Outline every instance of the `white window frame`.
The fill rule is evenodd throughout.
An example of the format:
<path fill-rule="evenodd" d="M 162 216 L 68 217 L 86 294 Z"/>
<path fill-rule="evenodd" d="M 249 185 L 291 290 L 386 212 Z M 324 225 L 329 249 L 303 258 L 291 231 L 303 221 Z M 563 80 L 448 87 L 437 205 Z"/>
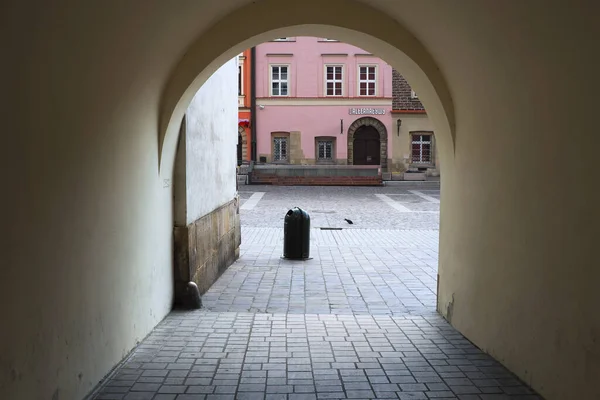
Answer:
<path fill-rule="evenodd" d="M 244 64 L 242 63 L 238 65 L 238 74 L 239 76 L 238 81 L 239 87 L 238 92 L 238 96 L 242 96 L 243 97 L 245 95 L 244 90 Z"/>
<path fill-rule="evenodd" d="M 357 80 L 356 93 L 357 97 L 378 97 L 378 78 L 379 76 L 378 65 L 368 64 L 359 64 L 357 70 Z M 368 79 L 364 80 L 360 79 L 361 68 L 374 68 L 375 74 L 375 79 L 373 80 Z M 362 95 L 360 85 L 363 82 L 367 84 L 367 93 L 368 91 L 368 84 L 373 82 L 374 86 L 374 94 L 370 95 L 368 94 Z"/>
<path fill-rule="evenodd" d="M 345 87 L 344 83 L 345 77 L 345 66 L 342 64 L 326 64 L 324 67 L 324 96 L 329 97 L 343 97 L 345 92 Z M 327 80 L 327 70 L 329 67 L 336 68 L 341 68 L 341 79 L 335 79 L 335 69 L 334 72 L 334 80 Z M 328 94 L 328 90 L 327 85 L 329 83 L 334 83 L 334 94 Z M 335 83 L 341 83 L 341 94 L 335 94 Z"/>
<path fill-rule="evenodd" d="M 244 97 L 243 96 L 245 95 L 244 88 L 244 61 L 245 57 L 244 57 L 243 53 L 240 53 L 237 58 L 238 64 L 238 83 L 239 81 L 238 96 Z"/>
<path fill-rule="evenodd" d="M 270 64 L 268 72 L 269 72 L 269 93 L 271 97 L 289 97 L 291 90 L 290 79 L 290 75 L 291 71 L 290 64 Z M 273 94 L 273 83 L 277 82 L 281 83 L 283 82 L 287 83 L 287 94 L 284 95 L 280 94 Z M 273 78 L 273 68 L 280 68 L 279 73 L 280 78 L 281 76 L 281 67 L 287 68 L 287 79 L 283 80 L 279 79 L 274 81 Z M 281 85 L 279 87 L 279 91 L 281 94 Z"/>
<path fill-rule="evenodd" d="M 411 89 L 411 99 L 418 99 L 418 96 L 415 91 Z"/>
<path fill-rule="evenodd" d="M 410 163 L 412 164 L 425 166 L 434 165 L 434 137 L 433 133 L 429 132 L 411 132 L 410 135 L 411 140 L 410 153 Z M 423 144 L 429 144 L 430 148 L 429 161 L 423 161 Z M 419 144 L 419 160 L 415 161 L 413 157 L 413 144 Z M 429 141 L 422 140 L 422 136 L 429 136 Z M 415 140 L 415 136 L 419 136 L 419 141 Z"/>

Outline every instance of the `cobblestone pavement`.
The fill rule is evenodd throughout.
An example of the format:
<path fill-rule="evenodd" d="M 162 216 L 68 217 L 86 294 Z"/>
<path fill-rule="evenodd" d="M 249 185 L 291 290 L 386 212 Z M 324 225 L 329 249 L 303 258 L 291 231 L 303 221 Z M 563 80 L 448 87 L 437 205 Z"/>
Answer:
<path fill-rule="evenodd" d="M 436 301 L 439 211 L 439 183 L 388 188 L 348 187 L 295 187 L 245 186 L 241 192 L 242 243 L 240 259 L 230 267 L 203 297 L 203 306 L 212 311 L 360 314 L 393 314 L 416 313 L 435 310 Z M 290 208 L 297 205 L 308 211 L 311 218 L 311 260 L 305 261 L 282 260 L 284 215 Z M 342 228 L 342 230 L 321 230 L 321 228 Z M 348 224 L 344 218 L 350 219 L 354 224 Z"/>
<path fill-rule="evenodd" d="M 438 234 L 439 186 L 423 185 L 377 188 L 334 188 L 241 186 L 242 243 L 240 259 L 230 267 L 203 297 L 204 309 L 190 312 L 174 311 L 141 343 L 98 391 L 94 399 L 158 400 L 249 399 L 272 400 L 361 399 L 542 399 L 498 363 L 475 347 L 435 312 Z M 311 214 L 311 261 L 293 261 L 281 259 L 283 217 L 289 208 L 298 205 Z M 343 218 L 350 218 L 355 224 L 348 225 Z M 319 228 L 344 228 L 340 230 L 323 230 Z"/>
<path fill-rule="evenodd" d="M 290 208 L 297 206 L 307 211 L 311 218 L 311 226 L 318 228 L 323 227 L 351 229 L 401 229 L 437 230 L 439 225 L 439 183 L 432 183 L 390 187 L 287 187 L 267 186 L 241 186 L 240 191 L 243 226 L 282 228 L 285 214 Z M 256 192 L 264 194 L 256 206 L 250 209 L 244 209 L 245 204 Z M 394 208 L 386 203 L 386 199 L 395 203 L 400 210 Z M 343 220 L 347 218 L 354 222 L 351 226 Z"/>
<path fill-rule="evenodd" d="M 241 250 L 240 259 L 228 269 L 203 297 L 203 305 L 210 311 L 285 312 L 291 313 L 378 314 L 399 314 L 434 310 L 436 303 L 437 251 L 438 231 L 397 231 L 369 229 L 363 230 L 331 231 L 311 230 L 311 261 L 293 261 L 282 259 L 282 229 L 244 227 L 241 234 L 245 243 Z"/>

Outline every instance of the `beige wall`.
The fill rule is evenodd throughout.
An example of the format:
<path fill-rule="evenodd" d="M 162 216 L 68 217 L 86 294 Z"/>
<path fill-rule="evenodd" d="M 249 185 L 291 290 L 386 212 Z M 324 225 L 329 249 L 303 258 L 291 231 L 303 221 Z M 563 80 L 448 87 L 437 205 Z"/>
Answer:
<path fill-rule="evenodd" d="M 270 0 L 171 3 L 161 1 L 21 2 L 5 2 L 0 22 L 5 62 L 1 64 L 2 98 L 4 194 L 0 198 L 4 230 L 0 264 L 0 308 L 3 318 L 0 333 L 0 391 L 10 399 L 81 399 L 169 310 L 172 291 L 172 168 L 180 122 L 195 91 L 219 66 L 243 50 L 270 37 L 308 35 L 339 38 L 379 55 L 402 72 L 425 105 L 435 128 L 443 171 L 441 217 L 439 308 L 452 324 L 484 350 L 493 355 L 549 399 L 592 399 L 600 397 L 597 379 L 600 374 L 600 294 L 595 285 L 600 279 L 596 246 L 598 223 L 595 154 L 599 144 L 596 115 L 599 61 L 596 50 L 600 27 L 596 21 L 599 6 L 592 2 L 461 0 L 459 7 L 454 2 L 366 0 L 360 3 L 349 0 L 286 2 Z M 247 8 L 225 18 L 236 7 L 249 4 Z M 254 21 L 239 30 L 239 20 Z"/>
<path fill-rule="evenodd" d="M 395 114 L 393 117 L 393 131 L 391 134 L 392 138 L 391 161 L 389 168 L 390 172 L 402 172 L 407 170 L 411 165 L 411 150 L 412 132 L 429 132 L 433 133 L 433 163 L 427 169 L 427 174 L 431 176 L 436 176 L 440 174 L 440 162 L 435 139 L 435 131 L 432 123 L 426 114 Z M 402 121 L 399 131 L 397 125 L 398 119 Z"/>

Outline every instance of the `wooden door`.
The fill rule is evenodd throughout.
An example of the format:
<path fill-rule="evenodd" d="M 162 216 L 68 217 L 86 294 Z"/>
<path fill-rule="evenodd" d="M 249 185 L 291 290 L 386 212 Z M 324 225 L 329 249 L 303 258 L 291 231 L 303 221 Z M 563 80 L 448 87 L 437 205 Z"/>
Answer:
<path fill-rule="evenodd" d="M 243 161 L 243 147 L 242 138 L 241 134 L 238 135 L 237 154 L 237 160 L 238 160 L 237 164 L 238 166 L 242 165 Z"/>
<path fill-rule="evenodd" d="M 353 165 L 380 165 L 380 156 L 381 148 L 379 132 L 373 126 L 364 126 L 355 131 L 353 151 Z"/>

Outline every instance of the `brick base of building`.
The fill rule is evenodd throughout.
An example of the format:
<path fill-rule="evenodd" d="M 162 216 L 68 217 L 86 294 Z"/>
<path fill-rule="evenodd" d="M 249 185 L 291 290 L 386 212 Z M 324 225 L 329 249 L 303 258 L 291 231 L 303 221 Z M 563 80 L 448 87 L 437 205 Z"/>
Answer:
<path fill-rule="evenodd" d="M 267 174 L 252 174 L 250 184 L 289 186 L 383 186 L 383 181 L 381 176 L 332 176 L 328 177 L 320 176 L 283 176 Z"/>

